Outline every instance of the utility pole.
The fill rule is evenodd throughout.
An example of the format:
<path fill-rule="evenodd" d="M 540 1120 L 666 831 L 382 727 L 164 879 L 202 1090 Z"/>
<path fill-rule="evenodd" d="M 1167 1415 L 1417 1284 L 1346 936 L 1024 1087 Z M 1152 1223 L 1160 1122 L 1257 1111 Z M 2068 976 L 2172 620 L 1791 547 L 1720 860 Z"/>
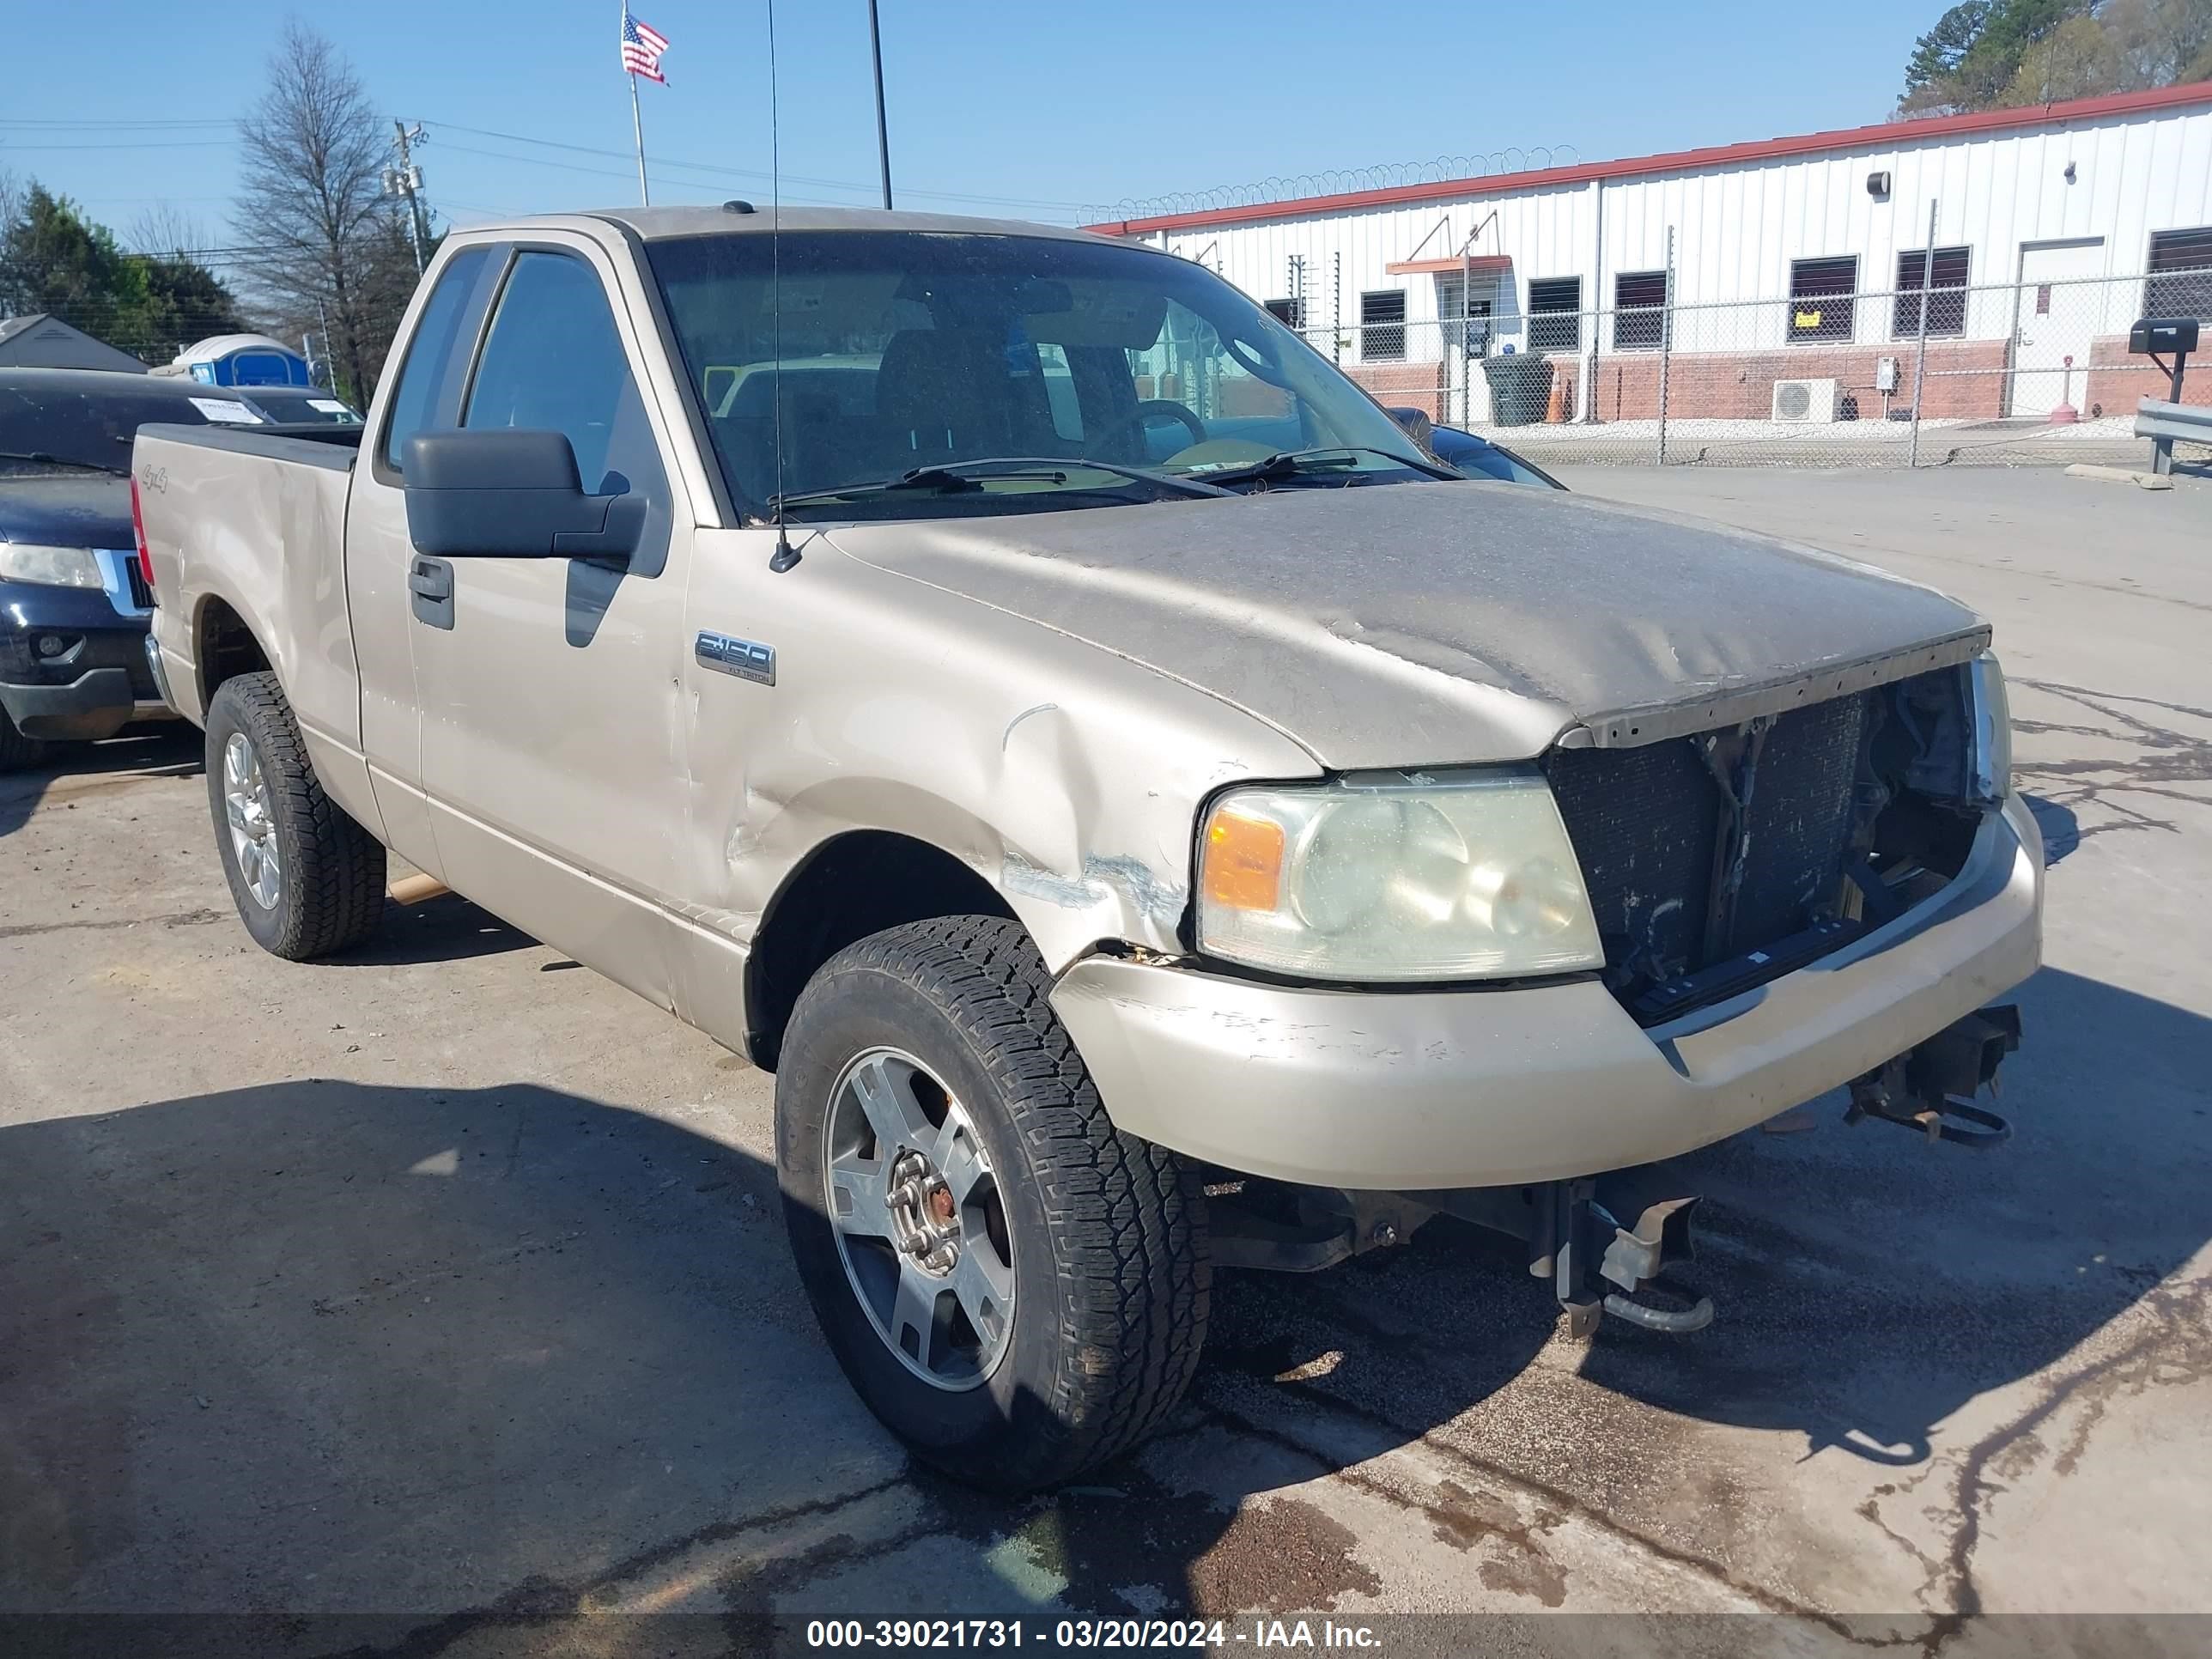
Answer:
<path fill-rule="evenodd" d="M 1931 198 L 1919 295 L 1919 313 L 1911 423 L 1908 461 L 1909 467 L 1917 469 L 1925 383 L 1929 289 L 1932 284 L 1939 200 Z"/>
<path fill-rule="evenodd" d="M 388 198 L 404 198 L 407 204 L 409 228 L 419 276 L 426 268 L 425 229 L 418 196 L 422 187 L 422 171 L 411 160 L 411 146 L 425 142 L 422 129 L 419 123 L 411 129 L 402 120 L 395 118 L 397 167 L 383 169 L 383 194 Z"/>
<path fill-rule="evenodd" d="M 893 207 L 890 167 L 889 158 L 883 68 L 878 11 L 878 0 L 869 0 L 869 15 L 874 74 L 874 82 L 883 206 L 888 211 Z"/>

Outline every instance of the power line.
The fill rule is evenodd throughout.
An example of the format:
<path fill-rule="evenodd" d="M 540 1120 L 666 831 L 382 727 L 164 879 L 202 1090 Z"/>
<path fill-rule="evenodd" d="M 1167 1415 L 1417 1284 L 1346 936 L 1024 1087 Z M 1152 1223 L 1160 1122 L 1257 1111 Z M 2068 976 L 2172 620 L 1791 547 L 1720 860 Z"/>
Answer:
<path fill-rule="evenodd" d="M 471 127 L 431 118 L 424 124 L 437 131 L 465 133 L 475 137 L 618 160 L 630 159 L 624 152 Z M 940 199 L 966 201 L 1005 206 L 1060 208 L 1073 210 L 1085 204 L 1051 198 L 1028 198 L 979 193 L 929 190 L 908 186 L 906 192 Z M 656 171 L 673 168 L 730 178 L 768 180 L 771 174 L 763 170 L 656 157 L 653 164 Z M 878 184 L 815 176 L 784 174 L 786 181 L 874 196 L 880 188 Z"/>
<path fill-rule="evenodd" d="M 231 148 L 236 140 L 180 141 L 149 138 L 144 141 L 111 143 L 18 144 L 11 143 L 0 143 L 0 153 L 14 154 L 40 151 L 127 150 L 155 149 L 165 149 L 214 148 Z"/>
<path fill-rule="evenodd" d="M 213 120 L 73 122 L 0 119 L 0 155 L 62 152 L 233 148 L 237 139 L 195 139 L 156 137 L 155 132 L 227 127 L 234 124 Z M 760 169 L 655 157 L 651 169 L 665 186 L 711 194 L 718 187 L 668 173 L 693 173 L 715 179 L 763 181 L 771 176 Z M 568 154 L 624 161 L 631 158 L 624 152 L 434 120 L 423 123 L 439 133 L 453 132 Z M 906 195 L 933 200 L 1023 210 L 1078 212 L 1084 205 L 1072 201 L 928 189 L 908 185 Z M 588 175 L 627 178 L 629 173 L 453 143 L 441 139 L 441 147 L 458 153 L 515 164 L 550 167 Z M 147 131 L 147 137 L 114 142 L 18 143 L 7 135 L 18 128 L 33 132 L 125 130 Z M 785 175 L 785 182 L 866 198 L 875 196 L 878 184 L 809 175 Z"/>
<path fill-rule="evenodd" d="M 57 119 L 0 117 L 0 128 L 43 130 L 111 130 L 234 128 L 235 120 L 223 118 L 131 119 Z"/>

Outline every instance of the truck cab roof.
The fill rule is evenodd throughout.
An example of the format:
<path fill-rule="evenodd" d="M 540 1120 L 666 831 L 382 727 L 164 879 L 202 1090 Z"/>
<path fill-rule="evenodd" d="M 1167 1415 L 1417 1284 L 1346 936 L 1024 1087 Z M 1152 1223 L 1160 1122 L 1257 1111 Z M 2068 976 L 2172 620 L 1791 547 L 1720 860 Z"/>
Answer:
<path fill-rule="evenodd" d="M 1073 229 L 1018 220 L 909 211 L 787 204 L 779 209 L 763 200 L 739 205 L 609 208 L 501 221 L 467 227 L 463 234 L 473 237 L 489 234 L 505 235 L 532 227 L 575 228 L 579 220 L 614 223 L 647 241 L 708 235 L 836 231 L 900 232 L 1024 236 L 1132 246 L 1144 246 Z"/>

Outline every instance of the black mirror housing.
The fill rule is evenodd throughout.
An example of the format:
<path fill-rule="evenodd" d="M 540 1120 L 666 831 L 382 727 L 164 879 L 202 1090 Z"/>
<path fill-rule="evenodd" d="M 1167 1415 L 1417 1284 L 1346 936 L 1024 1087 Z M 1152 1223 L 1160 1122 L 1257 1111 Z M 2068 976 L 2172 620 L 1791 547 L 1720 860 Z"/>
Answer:
<path fill-rule="evenodd" d="M 565 434 L 556 431 L 486 428 L 419 433 L 406 441 L 403 453 L 405 502 L 410 541 L 417 552 L 434 557 L 589 558 L 625 560 L 636 551 L 645 528 L 648 503 L 635 492 L 588 496 L 583 491 L 572 446 Z"/>
<path fill-rule="evenodd" d="M 1415 406 L 1385 406 L 1386 411 L 1407 434 L 1413 439 L 1425 454 L 1433 455 L 1433 422 L 1425 411 Z"/>

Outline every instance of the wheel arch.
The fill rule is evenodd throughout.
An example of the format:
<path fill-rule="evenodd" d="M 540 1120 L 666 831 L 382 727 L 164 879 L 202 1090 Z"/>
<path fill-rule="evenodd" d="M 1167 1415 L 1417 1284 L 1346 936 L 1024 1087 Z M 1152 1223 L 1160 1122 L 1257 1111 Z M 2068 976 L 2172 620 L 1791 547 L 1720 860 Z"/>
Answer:
<path fill-rule="evenodd" d="M 773 1073 L 793 1009 L 810 977 L 833 956 L 865 937 L 902 924 L 961 915 L 985 915 L 1021 921 L 1004 896 L 971 865 L 927 840 L 884 829 L 855 829 L 833 836 L 812 849 L 787 876 L 764 911 L 746 958 L 744 984 L 746 1045 L 751 1060 Z"/>
<path fill-rule="evenodd" d="M 194 669 L 203 716 L 223 682 L 244 673 L 276 671 L 276 664 L 238 607 L 219 594 L 204 594 L 196 607 L 191 625 Z"/>

